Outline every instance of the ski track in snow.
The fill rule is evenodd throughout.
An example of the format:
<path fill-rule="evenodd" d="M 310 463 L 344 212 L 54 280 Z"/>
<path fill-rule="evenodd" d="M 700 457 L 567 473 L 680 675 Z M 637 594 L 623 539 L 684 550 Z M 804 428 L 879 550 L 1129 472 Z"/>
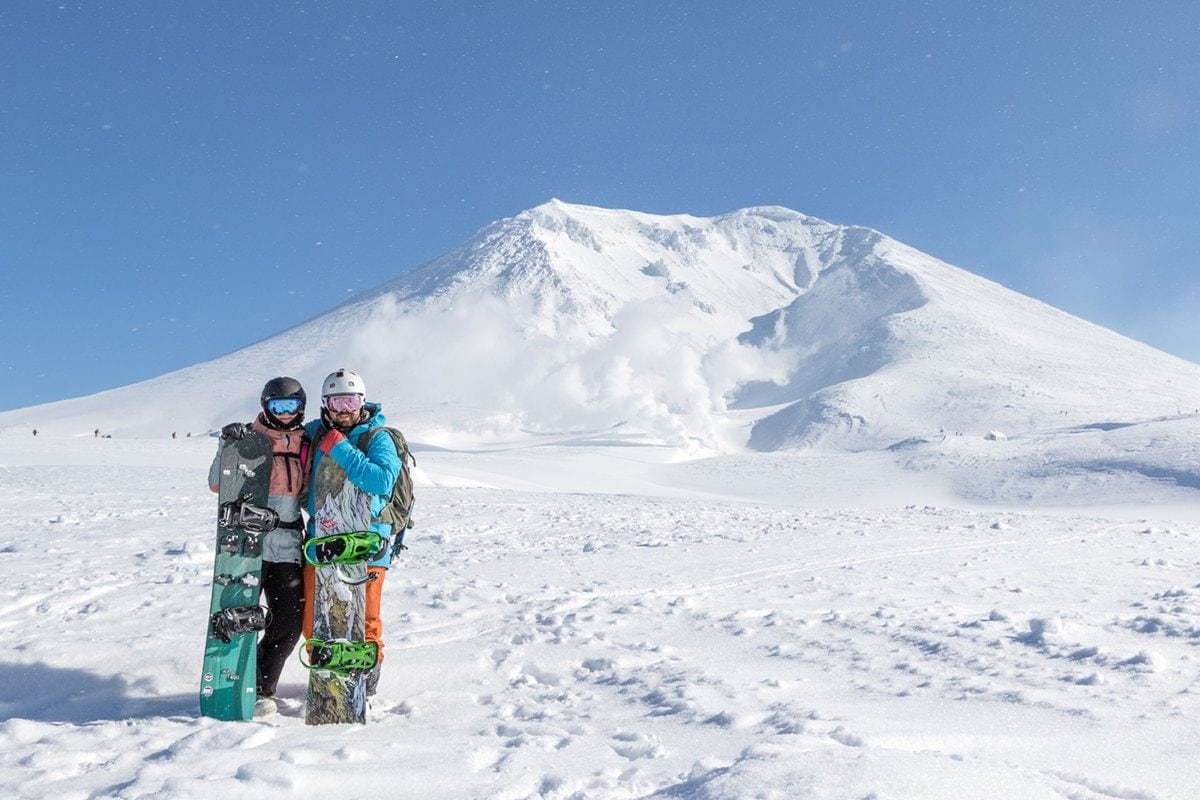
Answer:
<path fill-rule="evenodd" d="M 0 674 L 0 796 L 20 798 L 211 798 L 374 795 L 429 798 L 1044 798 L 1078 800 L 1186 798 L 1199 795 L 1196 679 L 1200 646 L 1200 542 L 1187 524 L 1074 514 L 916 506 L 877 510 L 496 489 L 422 488 L 411 549 L 391 574 L 383 597 L 388 661 L 366 727 L 303 725 L 304 671 L 290 662 L 281 682 L 280 715 L 245 723 L 221 723 L 198 716 L 197 691 L 211 568 L 213 497 L 203 484 L 207 456 L 198 447 L 182 464 L 126 456 L 117 489 L 111 468 L 85 465 L 1 466 L 0 625 L 8 644 Z"/>

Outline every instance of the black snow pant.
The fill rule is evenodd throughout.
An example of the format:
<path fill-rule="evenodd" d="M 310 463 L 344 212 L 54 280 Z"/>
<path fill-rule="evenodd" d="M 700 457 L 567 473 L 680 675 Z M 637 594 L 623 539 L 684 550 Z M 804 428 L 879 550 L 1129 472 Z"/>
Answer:
<path fill-rule="evenodd" d="M 259 695 L 273 696 L 287 659 L 291 656 L 300 637 L 304 614 L 304 602 L 302 568 L 300 564 L 263 561 L 261 576 L 261 590 L 270 612 L 270 621 L 257 647 L 257 660 L 258 668 L 257 689 Z"/>

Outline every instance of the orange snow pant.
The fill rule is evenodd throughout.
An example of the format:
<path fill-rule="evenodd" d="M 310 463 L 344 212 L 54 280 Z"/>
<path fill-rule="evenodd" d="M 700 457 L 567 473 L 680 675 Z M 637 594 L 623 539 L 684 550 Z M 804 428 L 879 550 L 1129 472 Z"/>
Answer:
<path fill-rule="evenodd" d="M 366 584 L 365 640 L 375 642 L 378 647 L 378 662 L 382 663 L 384 656 L 384 644 L 382 640 L 382 624 L 380 616 L 381 593 L 388 568 L 376 566 L 368 566 L 368 572 L 372 577 Z M 312 638 L 313 622 L 313 600 L 315 593 L 315 567 L 306 564 L 303 569 L 304 589 L 304 608 L 303 635 L 305 640 Z"/>

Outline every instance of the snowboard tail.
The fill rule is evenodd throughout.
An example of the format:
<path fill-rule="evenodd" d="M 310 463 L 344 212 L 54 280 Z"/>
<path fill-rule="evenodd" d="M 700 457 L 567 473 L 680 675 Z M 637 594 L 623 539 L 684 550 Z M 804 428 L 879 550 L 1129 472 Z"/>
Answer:
<path fill-rule="evenodd" d="M 368 579 L 366 562 L 314 567 L 314 613 L 312 639 L 319 643 L 343 642 L 348 646 L 365 644 L 365 585 Z M 366 723 L 366 686 L 362 671 L 312 668 L 309 673 L 305 720 L 307 724 Z M 313 664 L 311 652 L 308 664 Z"/>

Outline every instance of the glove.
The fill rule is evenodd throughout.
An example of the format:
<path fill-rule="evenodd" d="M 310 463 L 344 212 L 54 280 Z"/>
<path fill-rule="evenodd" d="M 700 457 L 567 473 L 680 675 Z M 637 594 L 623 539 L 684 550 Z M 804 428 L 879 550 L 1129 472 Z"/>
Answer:
<path fill-rule="evenodd" d="M 226 440 L 239 440 L 244 438 L 250 433 L 251 429 L 247 424 L 239 422 L 230 423 L 222 427 L 221 432 L 221 439 Z"/>
<path fill-rule="evenodd" d="M 331 430 L 321 438 L 319 448 L 325 455 L 329 455 L 332 448 L 342 441 L 346 441 L 346 437 L 339 430 Z"/>

